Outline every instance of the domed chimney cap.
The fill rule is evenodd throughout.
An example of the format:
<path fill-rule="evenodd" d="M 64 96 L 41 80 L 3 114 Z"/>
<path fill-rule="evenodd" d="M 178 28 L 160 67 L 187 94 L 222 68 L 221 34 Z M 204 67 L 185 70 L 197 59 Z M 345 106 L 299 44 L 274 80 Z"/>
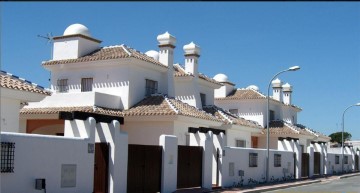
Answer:
<path fill-rule="evenodd" d="M 282 81 L 280 79 L 276 78 L 276 79 L 272 81 L 272 87 L 275 88 L 281 88 L 282 87 L 281 84 L 282 86 Z"/>
<path fill-rule="evenodd" d="M 161 34 L 157 36 L 157 41 L 159 42 L 159 46 L 165 46 L 169 45 L 175 47 L 176 42 L 176 38 L 167 32 L 163 33 L 165 34 Z"/>
<path fill-rule="evenodd" d="M 257 91 L 259 91 L 259 87 L 255 85 L 250 85 L 245 89 L 251 89 Z"/>
<path fill-rule="evenodd" d="M 224 74 L 221 73 L 216 75 L 212 78 L 215 80 L 222 83 L 224 82 L 228 82 L 228 77 Z"/>
<path fill-rule="evenodd" d="M 157 61 L 159 60 L 159 53 L 157 51 L 153 50 L 150 50 L 146 52 L 145 55 L 146 55 L 153 58 Z"/>
<path fill-rule="evenodd" d="M 292 86 L 288 83 L 287 83 L 282 86 L 283 90 L 283 92 L 292 92 Z"/>
<path fill-rule="evenodd" d="M 198 55 L 199 57 L 200 53 L 200 47 L 193 42 L 192 42 L 188 44 L 183 46 L 183 49 L 185 53 L 185 55 Z"/>
<path fill-rule="evenodd" d="M 91 36 L 89 29 L 85 26 L 81 24 L 77 23 L 71 25 L 66 28 L 63 34 L 64 36 L 80 34 L 88 37 L 92 37 Z"/>

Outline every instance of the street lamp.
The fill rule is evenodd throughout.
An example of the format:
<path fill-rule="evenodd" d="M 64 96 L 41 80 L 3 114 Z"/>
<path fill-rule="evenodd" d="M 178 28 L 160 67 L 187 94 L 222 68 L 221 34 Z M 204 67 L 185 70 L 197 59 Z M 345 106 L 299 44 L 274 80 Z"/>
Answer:
<path fill-rule="evenodd" d="M 356 106 L 360 106 L 360 103 L 355 103 L 357 104 L 354 104 L 346 108 L 343 113 L 342 118 L 342 148 L 341 146 L 342 152 L 342 173 L 344 173 L 344 126 L 345 122 L 344 124 L 345 118 L 344 120 L 345 112 L 350 108 Z"/>
<path fill-rule="evenodd" d="M 298 66 L 294 66 L 287 69 L 277 73 L 270 81 L 268 86 L 267 95 L 267 127 L 266 125 L 267 131 L 267 145 L 266 162 L 266 182 L 269 182 L 269 140 L 270 142 L 269 138 L 270 134 L 269 129 L 270 120 L 269 122 L 269 97 L 270 87 L 272 82 L 276 77 L 282 73 L 290 71 L 296 71 L 300 69 L 300 67 Z"/>

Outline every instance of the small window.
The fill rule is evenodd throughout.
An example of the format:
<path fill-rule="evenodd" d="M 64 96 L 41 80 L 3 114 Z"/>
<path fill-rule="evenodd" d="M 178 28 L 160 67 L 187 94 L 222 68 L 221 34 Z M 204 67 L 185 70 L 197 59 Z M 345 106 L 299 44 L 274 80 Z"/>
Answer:
<path fill-rule="evenodd" d="M 238 109 L 229 109 L 229 112 L 232 114 L 237 115 L 238 113 Z"/>
<path fill-rule="evenodd" d="M 146 80 L 146 96 L 151 96 L 151 94 L 154 94 L 158 92 L 158 82 L 156 81 L 151 80 L 147 79 Z"/>
<path fill-rule="evenodd" d="M 0 151 L 1 159 L 1 173 L 14 173 L 14 165 L 15 147 L 15 143 L 9 142 L 1 142 L 1 153 Z"/>
<path fill-rule="evenodd" d="M 339 156 L 336 155 L 335 158 L 335 164 L 339 164 Z"/>
<path fill-rule="evenodd" d="M 270 110 L 269 114 L 270 112 L 270 118 L 269 116 L 270 120 L 270 121 L 275 120 L 275 112 L 273 110 Z"/>
<path fill-rule="evenodd" d="M 240 140 L 236 139 L 235 142 L 236 143 L 235 146 L 237 147 L 241 147 L 245 148 L 246 146 L 246 141 L 244 140 Z"/>
<path fill-rule="evenodd" d="M 344 156 L 344 164 L 348 164 L 348 156 Z"/>
<path fill-rule="evenodd" d="M 274 154 L 274 167 L 281 167 L 281 154 Z"/>
<path fill-rule="evenodd" d="M 205 106 L 206 104 L 206 94 L 202 93 L 200 93 L 201 100 L 202 106 Z"/>
<path fill-rule="evenodd" d="M 249 167 L 257 167 L 258 155 L 257 153 L 249 153 Z"/>
<path fill-rule="evenodd" d="M 81 81 L 81 92 L 91 92 L 92 90 L 93 82 L 93 78 L 82 78 Z"/>
<path fill-rule="evenodd" d="M 68 79 L 59 79 L 57 82 L 58 93 L 59 92 L 61 93 L 68 92 Z"/>

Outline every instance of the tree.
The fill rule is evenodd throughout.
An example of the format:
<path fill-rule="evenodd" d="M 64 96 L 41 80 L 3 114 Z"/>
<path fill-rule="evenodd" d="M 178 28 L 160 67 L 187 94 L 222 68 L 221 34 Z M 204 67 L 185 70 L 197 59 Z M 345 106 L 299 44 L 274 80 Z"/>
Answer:
<path fill-rule="evenodd" d="M 336 142 L 340 144 L 342 144 L 342 132 L 336 132 L 329 135 L 330 138 L 331 136 L 331 142 Z M 350 133 L 346 132 L 344 132 L 344 140 L 347 141 L 345 140 L 350 140 L 352 136 Z"/>

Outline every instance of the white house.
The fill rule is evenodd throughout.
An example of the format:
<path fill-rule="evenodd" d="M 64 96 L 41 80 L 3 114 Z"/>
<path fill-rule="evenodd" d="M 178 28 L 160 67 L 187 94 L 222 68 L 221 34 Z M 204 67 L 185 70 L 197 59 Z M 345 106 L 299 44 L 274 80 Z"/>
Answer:
<path fill-rule="evenodd" d="M 0 73 L 0 94 L 1 98 L 0 102 L 1 112 L 1 126 L 1 131 L 10 132 L 22 132 L 19 129 L 19 111 L 23 106 L 29 102 L 36 102 L 40 101 L 51 94 L 51 92 L 36 84 L 24 79 L 1 70 Z"/>
<path fill-rule="evenodd" d="M 160 134 L 176 135 L 181 145 L 190 145 L 189 128 L 211 128 L 221 130 L 228 130 L 238 134 L 236 138 L 246 141 L 244 146 L 251 147 L 251 134 L 257 134 L 261 132 L 260 126 L 242 119 L 229 128 L 229 122 L 224 118 L 220 118 L 203 110 L 203 106 L 214 106 L 214 89 L 222 87 L 219 82 L 198 72 L 200 48 L 192 42 L 183 47 L 185 54 L 185 67 L 174 63 L 174 50 L 176 43 L 176 38 L 167 32 L 157 36 L 159 51 L 150 50 L 144 54 L 123 44 L 115 46 L 100 47 L 101 41 L 92 37 L 88 29 L 80 24 L 75 24 L 68 27 L 62 36 L 54 37 L 53 60 L 43 62 L 42 66 L 51 72 L 51 89 L 54 94 L 38 103 L 30 103 L 21 110 L 21 128 L 29 133 L 35 133 L 59 135 L 63 133 L 64 120 L 58 120 L 58 112 L 63 111 L 71 111 L 75 110 L 89 112 L 121 116 L 125 117 L 125 124 L 121 129 L 129 133 L 129 144 L 157 144 Z M 235 141 L 231 140 L 227 145 L 234 145 Z"/>

